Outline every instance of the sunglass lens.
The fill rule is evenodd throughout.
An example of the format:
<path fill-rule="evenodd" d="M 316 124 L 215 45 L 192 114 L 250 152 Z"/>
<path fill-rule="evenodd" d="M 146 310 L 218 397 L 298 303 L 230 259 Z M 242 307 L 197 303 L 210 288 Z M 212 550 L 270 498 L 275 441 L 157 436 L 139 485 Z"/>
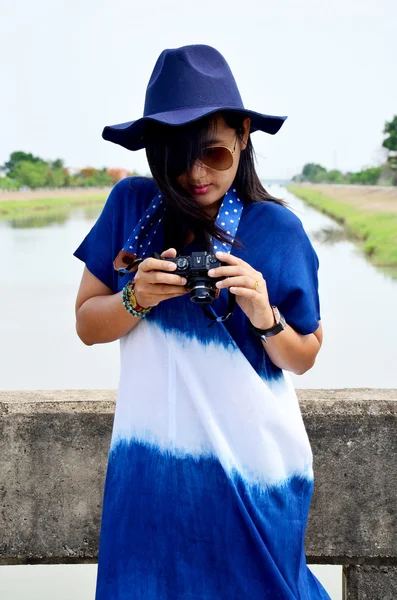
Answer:
<path fill-rule="evenodd" d="M 228 169 L 232 166 L 233 162 L 233 156 L 231 152 L 227 148 L 221 147 L 210 147 L 205 149 L 202 157 L 201 162 L 205 165 L 213 169 L 222 171 Z"/>

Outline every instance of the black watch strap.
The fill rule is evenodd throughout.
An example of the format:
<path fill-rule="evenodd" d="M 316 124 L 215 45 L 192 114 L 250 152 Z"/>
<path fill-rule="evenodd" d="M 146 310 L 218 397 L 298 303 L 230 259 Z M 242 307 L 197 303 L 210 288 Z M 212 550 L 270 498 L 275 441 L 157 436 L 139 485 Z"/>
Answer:
<path fill-rule="evenodd" d="M 256 327 L 250 323 L 252 331 L 255 335 L 259 337 L 265 342 L 267 342 L 266 338 L 275 336 L 286 328 L 286 322 L 284 316 L 280 312 L 276 306 L 272 306 L 273 313 L 275 318 L 276 324 L 270 328 L 263 330 Z"/>

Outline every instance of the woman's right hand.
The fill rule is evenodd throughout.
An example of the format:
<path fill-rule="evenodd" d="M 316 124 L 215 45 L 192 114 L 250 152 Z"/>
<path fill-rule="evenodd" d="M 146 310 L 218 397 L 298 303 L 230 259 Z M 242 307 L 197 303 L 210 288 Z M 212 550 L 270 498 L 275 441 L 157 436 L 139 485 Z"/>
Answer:
<path fill-rule="evenodd" d="M 189 291 L 184 287 L 186 284 L 186 279 L 172 273 L 177 268 L 175 263 L 153 258 L 148 258 L 141 262 L 134 279 L 135 284 L 134 289 L 134 294 L 139 305 L 143 308 L 147 308 L 156 306 L 164 300 L 184 295 Z M 176 250 L 171 248 L 165 251 L 161 255 L 162 258 L 176 258 Z"/>

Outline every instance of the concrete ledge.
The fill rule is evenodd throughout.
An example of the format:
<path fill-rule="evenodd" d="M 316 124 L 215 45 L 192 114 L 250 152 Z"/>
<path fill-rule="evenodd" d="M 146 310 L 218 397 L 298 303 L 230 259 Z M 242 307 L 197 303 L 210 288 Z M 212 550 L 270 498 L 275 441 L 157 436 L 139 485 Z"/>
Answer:
<path fill-rule="evenodd" d="M 115 391 L 72 390 L 68 391 L 18 392 L 0 392 L 0 564 L 92 562 L 96 559 L 103 487 L 113 416 Z M 298 392 L 307 429 L 313 447 L 316 484 L 305 549 L 310 563 L 355 565 L 364 564 L 397 566 L 397 434 L 397 390 L 311 390 Z"/>
<path fill-rule="evenodd" d="M 0 495 L 2 508 L 0 516 L 0 564 L 36 563 L 93 562 L 96 558 L 104 479 L 113 418 L 115 392 L 84 391 L 75 390 L 52 392 L 1 392 L 0 397 Z"/>
<path fill-rule="evenodd" d="M 360 390 L 349 390 L 303 391 L 299 393 L 304 419 L 314 454 L 315 490 L 307 533 L 306 550 L 310 562 L 321 562 L 329 564 L 397 564 L 397 498 L 397 390 Z"/>
<path fill-rule="evenodd" d="M 349 566 L 344 568 L 345 589 L 344 589 L 343 600 L 396 600 L 397 596 L 397 567 L 354 566 Z"/>

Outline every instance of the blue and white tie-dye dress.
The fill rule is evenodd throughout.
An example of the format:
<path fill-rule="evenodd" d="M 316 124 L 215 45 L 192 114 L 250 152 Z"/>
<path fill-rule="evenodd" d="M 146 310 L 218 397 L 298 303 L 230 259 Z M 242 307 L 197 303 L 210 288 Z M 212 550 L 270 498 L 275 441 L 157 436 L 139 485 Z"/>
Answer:
<path fill-rule="evenodd" d="M 162 302 L 121 341 L 121 372 L 105 488 L 99 554 L 96 600 L 324 600 L 330 598 L 306 566 L 303 542 L 313 486 L 312 455 L 295 392 L 287 374 L 271 363 L 259 339 L 251 333 L 247 318 L 237 306 L 230 320 L 210 326 L 200 307 L 190 302 L 189 295 Z M 316 331 L 319 321 L 317 258 L 299 219 L 289 209 L 271 202 L 245 204 L 237 234 L 242 249 L 232 251 L 264 274 L 271 303 L 278 306 L 288 323 L 303 335 Z M 158 190 L 152 179 L 128 178 L 118 183 L 113 189 L 99 219 L 75 253 L 95 276 L 116 293 L 127 283 L 114 270 L 113 261 Z M 224 289 L 213 307 L 219 315 L 227 313 L 227 293 Z M 161 230 L 153 242 L 153 251 L 164 251 Z M 199 249 L 193 244 L 185 248 L 184 253 Z"/>

